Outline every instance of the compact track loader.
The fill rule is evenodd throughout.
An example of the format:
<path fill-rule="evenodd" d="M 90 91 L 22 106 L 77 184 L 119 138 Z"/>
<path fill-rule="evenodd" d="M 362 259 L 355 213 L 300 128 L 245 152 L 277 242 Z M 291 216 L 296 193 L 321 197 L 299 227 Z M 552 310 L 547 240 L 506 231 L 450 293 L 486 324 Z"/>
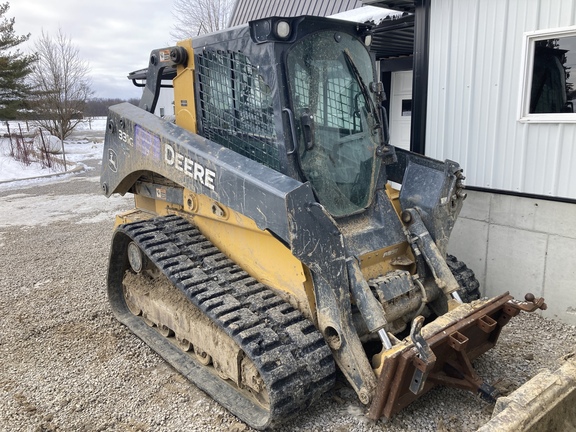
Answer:
<path fill-rule="evenodd" d="M 250 426 L 262 430 L 300 412 L 333 387 L 338 369 L 368 408 L 370 418 L 390 417 L 439 384 L 474 391 L 491 401 L 496 391 L 475 373 L 470 362 L 495 345 L 502 327 L 520 311 L 546 307 L 543 300 L 529 296 L 520 303 L 507 294 L 481 301 L 477 281 L 467 266 L 446 254 L 447 242 L 465 197 L 462 171 L 455 161 L 439 161 L 393 147 L 388 141 L 383 86 L 377 80 L 368 47 L 371 39 L 370 26 L 324 18 L 303 16 L 294 18 L 268 18 L 151 52 L 148 68 L 128 76 L 144 89 L 139 107 L 125 103 L 111 107 L 107 124 L 101 185 L 105 195 L 134 193 L 135 208 L 117 216 L 109 261 L 108 296 L 116 317 L 182 374 Z M 175 120 L 153 115 L 162 86 L 173 86 Z"/>

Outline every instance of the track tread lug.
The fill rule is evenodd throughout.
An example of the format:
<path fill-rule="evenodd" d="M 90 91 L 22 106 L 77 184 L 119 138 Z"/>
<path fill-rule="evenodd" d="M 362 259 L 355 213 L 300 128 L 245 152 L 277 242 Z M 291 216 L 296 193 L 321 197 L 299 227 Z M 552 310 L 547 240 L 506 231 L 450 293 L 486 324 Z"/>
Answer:
<path fill-rule="evenodd" d="M 186 297 L 227 333 L 241 348 L 257 367 L 265 383 L 270 399 L 270 409 L 266 426 L 270 427 L 288 416 L 297 414 L 317 399 L 334 384 L 336 375 L 334 362 L 331 352 L 321 335 L 310 321 L 271 290 L 250 276 L 209 242 L 196 227 L 177 215 L 122 225 L 118 228 L 134 240 L 155 264 Z M 234 413 L 242 419 L 242 412 Z M 218 394 L 212 396 L 218 401 Z"/>

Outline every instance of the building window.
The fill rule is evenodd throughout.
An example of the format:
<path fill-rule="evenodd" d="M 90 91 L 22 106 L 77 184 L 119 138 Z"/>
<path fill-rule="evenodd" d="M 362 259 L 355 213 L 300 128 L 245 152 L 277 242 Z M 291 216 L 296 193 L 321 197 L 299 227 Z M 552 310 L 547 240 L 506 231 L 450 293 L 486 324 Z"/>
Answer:
<path fill-rule="evenodd" d="M 528 122 L 576 122 L 576 27 L 534 32 L 525 34 L 525 49 L 524 54 L 525 62 L 522 93 L 522 106 L 520 120 Z"/>
<path fill-rule="evenodd" d="M 401 116 L 411 116 L 412 108 L 412 99 L 402 99 L 401 106 Z"/>

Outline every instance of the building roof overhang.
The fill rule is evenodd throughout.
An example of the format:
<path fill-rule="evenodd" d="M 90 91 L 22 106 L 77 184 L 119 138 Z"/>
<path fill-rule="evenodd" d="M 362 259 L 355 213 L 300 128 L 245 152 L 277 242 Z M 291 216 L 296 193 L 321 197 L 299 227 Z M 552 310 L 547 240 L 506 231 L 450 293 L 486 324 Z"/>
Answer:
<path fill-rule="evenodd" d="M 361 0 L 364 5 L 376 6 L 399 11 L 404 12 L 414 13 L 416 6 L 416 0 Z"/>

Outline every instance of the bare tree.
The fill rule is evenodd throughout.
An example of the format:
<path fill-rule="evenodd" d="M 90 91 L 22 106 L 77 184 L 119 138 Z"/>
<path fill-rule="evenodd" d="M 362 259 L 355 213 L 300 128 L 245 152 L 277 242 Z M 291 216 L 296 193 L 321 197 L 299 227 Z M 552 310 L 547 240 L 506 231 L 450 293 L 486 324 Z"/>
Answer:
<path fill-rule="evenodd" d="M 178 40 L 184 39 L 199 35 L 224 29 L 227 25 L 235 2 L 235 0 L 174 0 L 172 14 L 176 20 L 176 24 L 171 33 L 171 36 Z"/>
<path fill-rule="evenodd" d="M 82 121 L 82 115 L 86 102 L 92 94 L 89 77 L 89 64 L 80 58 L 79 51 L 72 43 L 71 39 L 65 35 L 59 30 L 56 36 L 52 37 L 42 31 L 41 37 L 34 43 L 34 48 L 37 53 L 38 59 L 34 66 L 31 78 L 35 91 L 34 110 L 38 117 L 38 123 L 52 134 L 62 139 L 62 147 L 64 152 L 64 139 L 69 136 L 78 123 Z"/>

